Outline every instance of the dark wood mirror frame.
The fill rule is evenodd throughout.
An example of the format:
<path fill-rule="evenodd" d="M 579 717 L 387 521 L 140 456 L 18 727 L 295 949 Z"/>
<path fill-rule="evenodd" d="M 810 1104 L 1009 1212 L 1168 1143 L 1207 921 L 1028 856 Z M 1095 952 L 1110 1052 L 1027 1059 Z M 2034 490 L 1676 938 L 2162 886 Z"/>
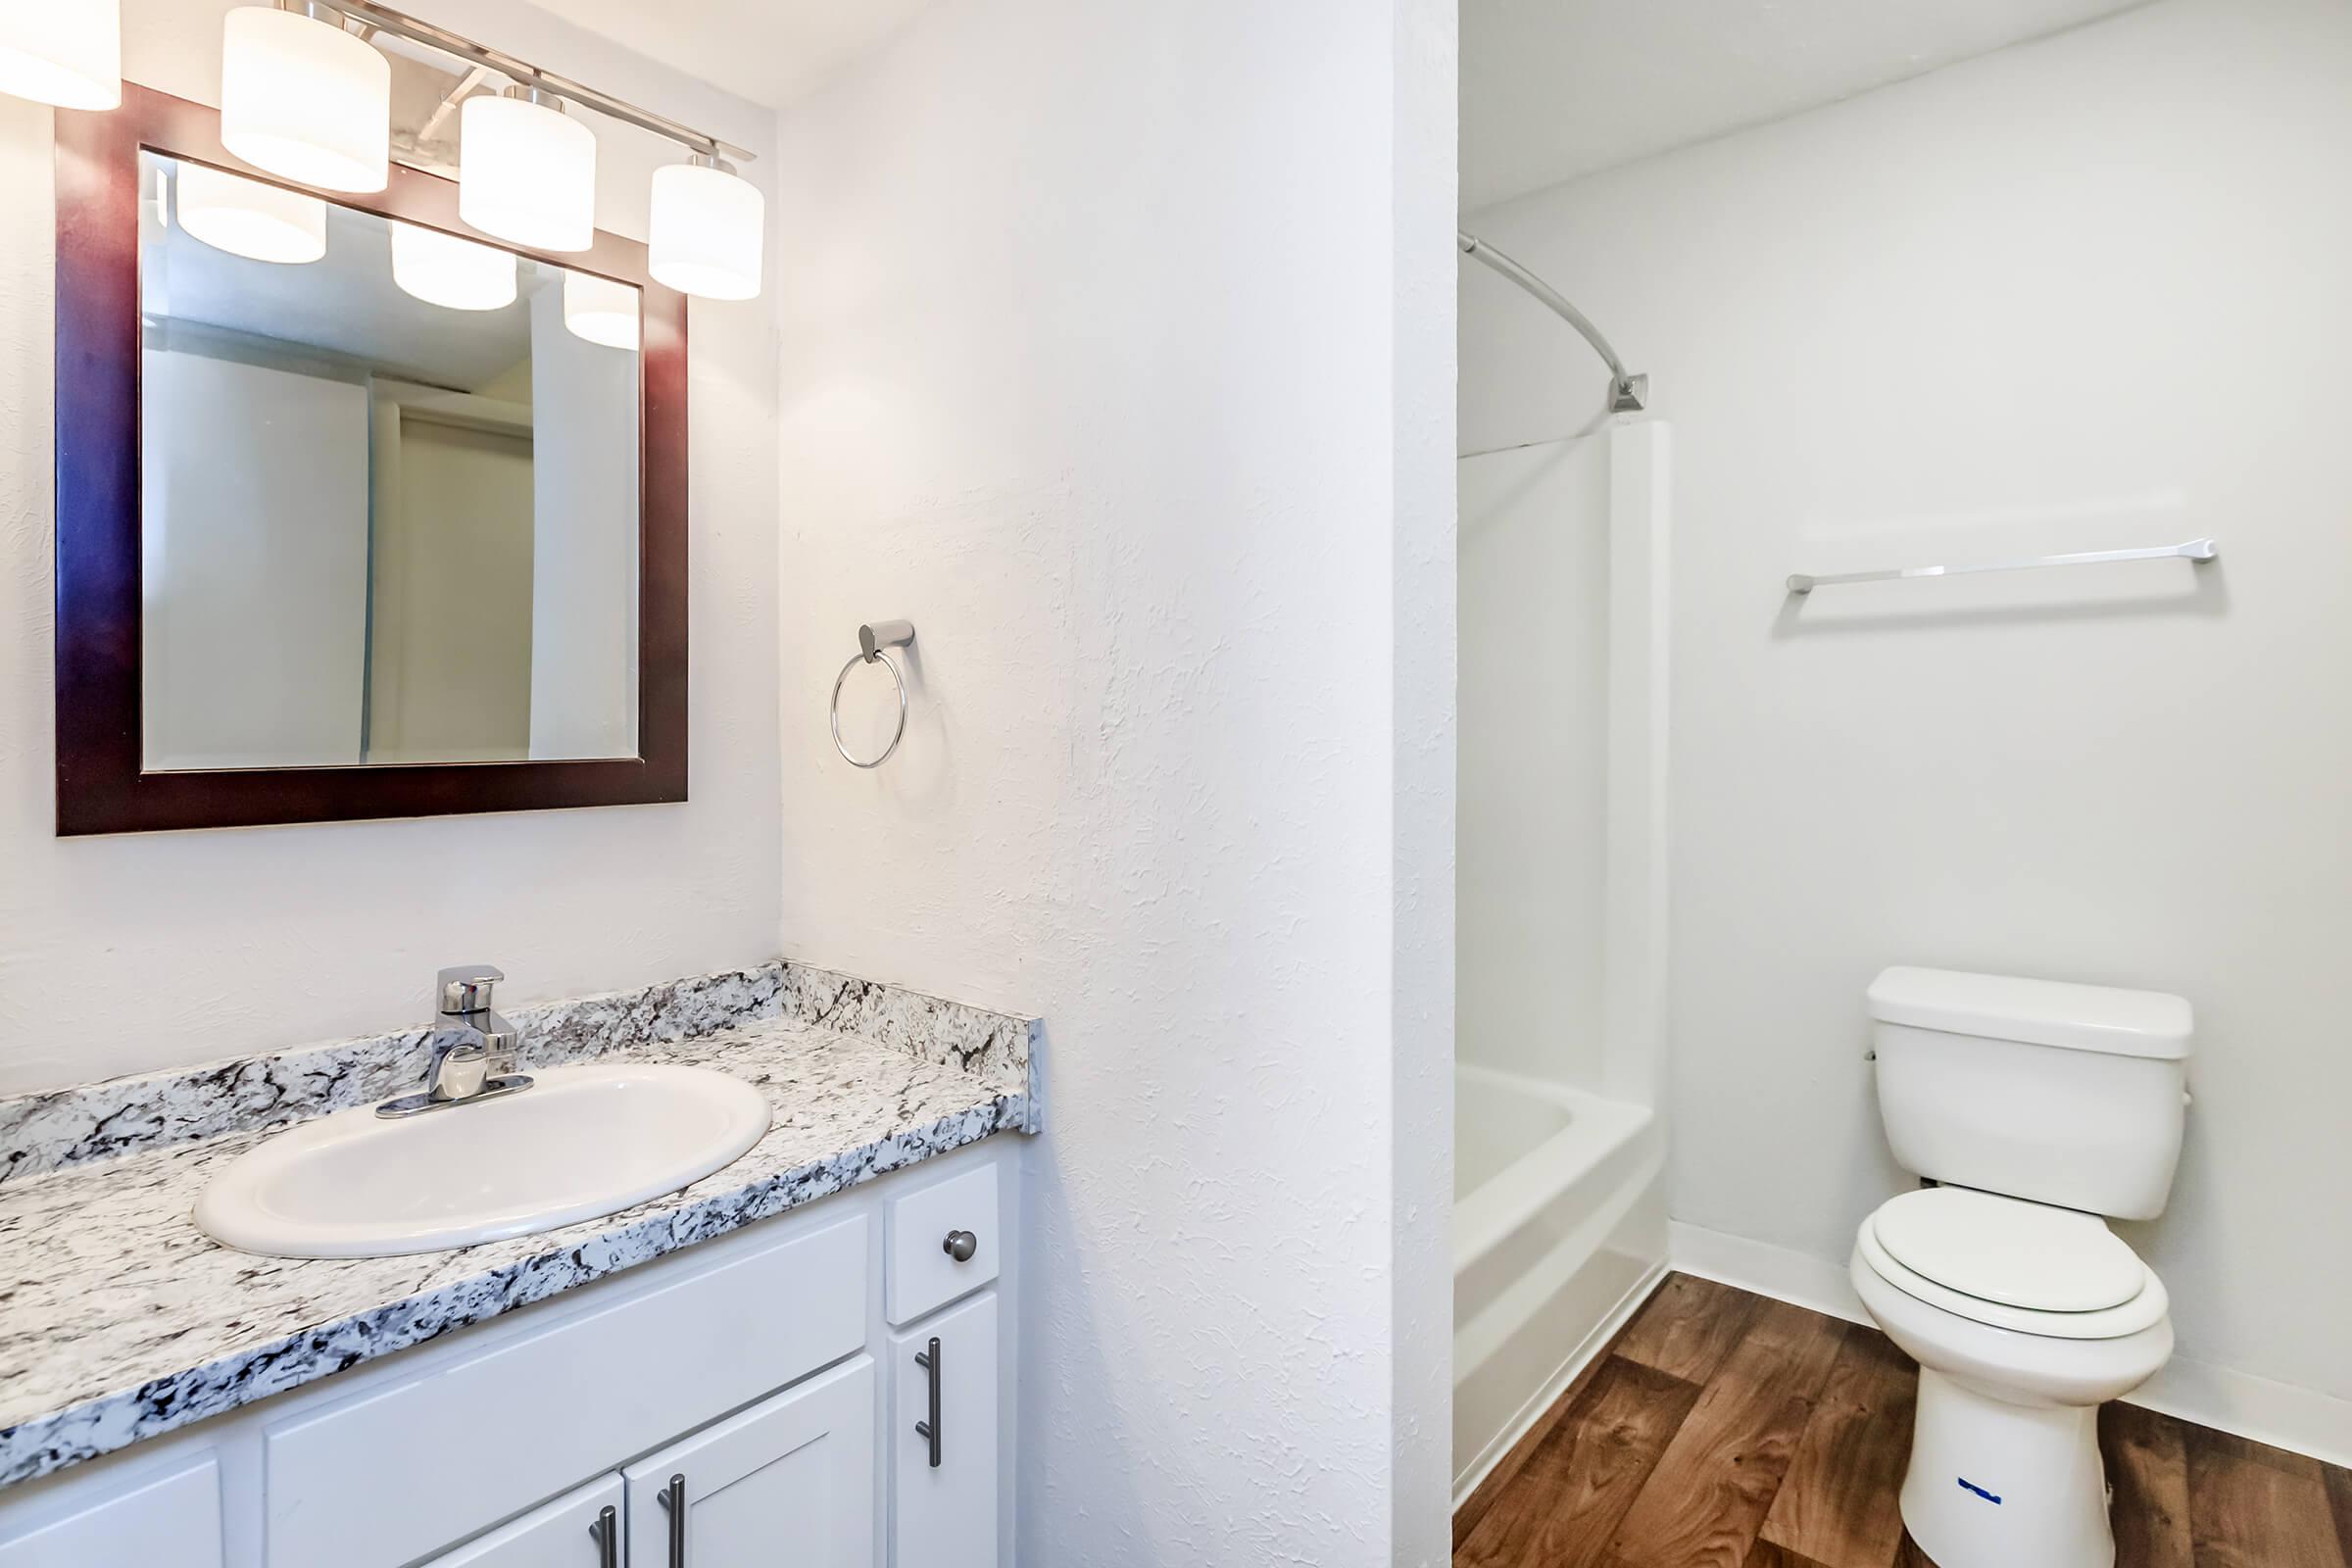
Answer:
<path fill-rule="evenodd" d="M 56 823 L 59 836 L 675 802 L 687 799 L 687 321 L 685 297 L 651 280 L 643 245 L 599 231 L 592 251 L 560 255 L 508 246 L 519 255 L 628 283 L 642 289 L 638 758 L 609 760 L 332 766 L 155 772 L 143 769 L 142 680 L 139 204 L 141 149 L 284 184 L 225 152 L 216 110 L 125 83 L 120 110 L 56 113 Z M 453 181 L 394 165 L 388 190 L 372 196 L 316 192 L 338 204 L 464 235 Z"/>

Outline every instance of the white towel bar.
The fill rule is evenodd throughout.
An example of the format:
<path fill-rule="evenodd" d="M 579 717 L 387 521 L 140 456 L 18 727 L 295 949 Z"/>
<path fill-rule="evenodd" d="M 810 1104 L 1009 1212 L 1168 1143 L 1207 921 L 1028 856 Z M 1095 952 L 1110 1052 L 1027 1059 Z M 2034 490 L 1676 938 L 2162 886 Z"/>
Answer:
<path fill-rule="evenodd" d="M 2218 557 L 2218 545 L 2208 537 L 2169 546 L 2082 553 L 1952 565 L 1929 565 L 1826 575 L 1792 574 L 1786 579 L 1788 593 L 1804 596 L 1820 586 L 1923 577 L 1932 577 L 2147 560 L 2183 559 L 2196 563 L 2210 562 Z"/>

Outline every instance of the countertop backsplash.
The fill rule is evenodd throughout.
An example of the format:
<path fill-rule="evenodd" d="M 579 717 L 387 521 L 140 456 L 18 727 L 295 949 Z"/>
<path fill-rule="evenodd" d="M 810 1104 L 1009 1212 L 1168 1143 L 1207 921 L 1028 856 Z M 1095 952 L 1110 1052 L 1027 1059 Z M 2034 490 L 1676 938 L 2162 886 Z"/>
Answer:
<path fill-rule="evenodd" d="M 237 1133 L 276 1127 L 384 1099 L 422 1084 L 438 1032 L 421 1024 L 408 1029 L 0 1100 L 0 1186 L 82 1164 Z M 1027 1092 L 1037 1022 L 787 960 L 623 991 L 506 1009 L 524 1036 L 518 1062 L 526 1069 L 587 1060 L 779 1018 L 856 1035 L 983 1076 L 1011 1075 L 1013 1088 Z"/>

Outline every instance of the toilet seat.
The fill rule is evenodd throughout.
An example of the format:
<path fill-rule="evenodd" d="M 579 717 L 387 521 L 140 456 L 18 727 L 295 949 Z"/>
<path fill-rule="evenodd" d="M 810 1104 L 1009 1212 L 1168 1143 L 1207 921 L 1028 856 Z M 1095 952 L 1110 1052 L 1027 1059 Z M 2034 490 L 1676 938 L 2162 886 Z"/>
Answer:
<path fill-rule="evenodd" d="M 1942 1187 L 1900 1195 L 1872 1214 L 1857 1231 L 1858 1252 L 1876 1275 L 1910 1297 L 1975 1322 L 2048 1339 L 2118 1340 L 2149 1328 L 2166 1317 L 2170 1300 L 2159 1278 L 2095 1216 L 1960 1188 Z"/>
<path fill-rule="evenodd" d="M 1890 1256 L 1915 1273 L 1975 1298 L 2032 1310 L 2077 1312 L 2110 1308 L 2131 1300 L 2141 1289 L 2143 1268 L 2137 1256 L 2093 1214 L 1954 1186 L 1940 1186 L 1904 1194 L 1883 1204 L 1872 1218 L 1876 1237 Z"/>

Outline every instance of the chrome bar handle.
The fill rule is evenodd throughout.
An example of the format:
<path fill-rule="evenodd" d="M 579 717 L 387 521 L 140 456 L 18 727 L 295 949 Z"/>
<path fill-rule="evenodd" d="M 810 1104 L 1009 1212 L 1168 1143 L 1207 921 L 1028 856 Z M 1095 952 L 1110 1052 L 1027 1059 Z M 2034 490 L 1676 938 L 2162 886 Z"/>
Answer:
<path fill-rule="evenodd" d="M 599 1568 L 620 1568 L 619 1540 L 616 1510 L 611 1506 L 605 1506 L 589 1527 L 589 1533 L 599 1549 Z"/>
<path fill-rule="evenodd" d="M 672 1475 L 659 1499 L 668 1514 L 667 1526 L 668 1568 L 686 1568 L 687 1552 L 687 1522 L 688 1506 L 685 1493 L 686 1481 L 682 1473 Z"/>
<path fill-rule="evenodd" d="M 928 1421 L 917 1421 L 914 1431 L 928 1442 L 928 1462 L 930 1468 L 940 1468 L 942 1463 L 942 1349 L 940 1338 L 933 1337 L 929 1340 L 927 1352 L 918 1352 L 915 1357 L 916 1364 L 926 1371 L 928 1379 Z"/>

